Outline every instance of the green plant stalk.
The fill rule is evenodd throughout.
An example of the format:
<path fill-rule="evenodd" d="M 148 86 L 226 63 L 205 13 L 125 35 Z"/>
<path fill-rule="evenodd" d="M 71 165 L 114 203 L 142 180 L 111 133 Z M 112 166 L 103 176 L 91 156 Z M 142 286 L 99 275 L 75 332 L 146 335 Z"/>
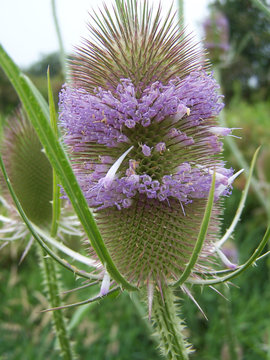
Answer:
<path fill-rule="evenodd" d="M 59 184 L 60 182 L 55 171 L 55 169 L 53 169 L 53 193 L 52 214 L 51 237 L 55 237 L 57 235 L 57 231 L 59 223 L 60 215 L 61 204 L 60 195 L 60 189 Z M 49 68 L 48 67 L 47 74 L 48 96 L 50 115 L 50 119 L 52 127 L 53 130 L 55 135 L 58 136 L 58 132 L 57 121 L 55 106 L 54 102 L 52 89 L 51 85 Z"/>
<path fill-rule="evenodd" d="M 246 171 L 244 173 L 246 177 L 247 178 L 248 178 L 249 166 L 233 138 L 229 136 L 228 135 L 225 139 L 225 140 L 234 156 L 240 167 L 245 169 Z M 266 199 L 264 195 L 261 191 L 257 180 L 253 177 L 251 179 L 251 184 L 256 195 L 261 204 L 264 208 L 267 215 L 268 221 L 269 224 L 270 222 L 270 203 L 269 199 Z M 219 115 L 220 125 L 224 127 L 228 127 L 224 111 L 221 111 Z M 219 68 L 216 67 L 214 70 L 215 77 L 217 81 L 220 85 L 221 87 L 221 78 Z"/>
<path fill-rule="evenodd" d="M 265 14 L 270 20 L 270 9 L 264 4 L 263 3 L 261 0 L 252 0 L 253 4 L 258 8 L 265 13 Z"/>
<path fill-rule="evenodd" d="M 179 24 L 179 28 L 182 30 L 184 27 L 184 0 L 179 0 L 177 1 L 178 5 L 178 12 Z"/>
<path fill-rule="evenodd" d="M 38 246 L 37 248 L 41 260 L 40 264 L 42 269 L 45 282 L 45 289 L 46 289 L 50 307 L 59 307 L 62 305 L 61 300 L 59 295 L 60 291 L 59 281 L 59 275 L 55 264 L 52 258 L 48 257 L 44 251 Z M 61 357 L 64 360 L 71 360 L 75 358 L 70 339 L 68 333 L 66 325 L 66 320 L 64 316 L 62 311 L 53 311 L 53 321 Z"/>
<path fill-rule="evenodd" d="M 187 355 L 191 352 L 190 346 L 186 341 L 183 335 L 184 325 L 178 314 L 179 312 L 176 303 L 176 298 L 171 287 L 165 285 L 162 289 L 162 295 L 160 291 L 156 291 L 154 295 L 152 314 L 153 324 L 159 338 L 159 346 L 162 353 L 167 360 L 188 360 L 189 356 Z"/>
<path fill-rule="evenodd" d="M 51 0 L 52 11 L 54 23 L 58 41 L 59 47 L 60 57 L 60 61 L 63 75 L 66 79 L 67 69 L 67 65 L 65 52 L 62 38 L 60 28 L 57 14 L 56 9 L 56 4 L 55 0 Z"/>
<path fill-rule="evenodd" d="M 237 360 L 238 358 L 237 350 L 234 331 L 233 330 L 232 321 L 232 317 L 230 299 L 230 291 L 229 287 L 225 284 L 222 284 L 224 294 L 226 298 L 221 297 L 223 314 L 224 318 L 226 333 L 227 342 L 228 346 L 229 354 L 230 357 L 229 360 Z"/>

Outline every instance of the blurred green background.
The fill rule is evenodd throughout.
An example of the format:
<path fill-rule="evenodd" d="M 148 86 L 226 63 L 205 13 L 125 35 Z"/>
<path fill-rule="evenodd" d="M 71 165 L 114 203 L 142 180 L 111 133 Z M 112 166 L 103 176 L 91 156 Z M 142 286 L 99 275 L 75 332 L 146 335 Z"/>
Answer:
<path fill-rule="evenodd" d="M 256 147 L 263 145 L 256 167 L 257 184 L 264 196 L 265 200 L 269 202 L 270 174 L 270 41 L 270 24 L 265 15 L 247 0 L 217 0 L 211 10 L 218 9 L 226 16 L 229 24 L 229 40 L 230 48 L 227 53 L 213 59 L 222 79 L 222 90 L 225 95 L 226 108 L 223 110 L 228 126 L 243 129 L 236 132 L 243 138 L 235 140 L 245 159 L 249 164 Z M 190 359 L 199 360 L 255 360 L 270 359 L 270 258 L 265 258 L 236 279 L 229 287 L 221 286 L 215 288 L 225 296 L 218 295 L 212 288 L 193 287 L 192 292 L 208 318 L 207 321 L 189 298 L 182 296 L 182 312 L 187 324 L 187 335 L 191 340 L 196 350 Z M 22 264 L 18 265 L 27 241 L 20 240 L 4 247 L 0 252 L 0 360 L 27 360 L 60 359 L 54 348 L 54 335 L 50 324 L 51 314 L 39 312 L 49 307 L 42 287 L 42 277 L 38 267 L 34 246 Z M 64 310 L 68 319 L 77 320 L 77 325 L 70 330 L 79 359 L 110 360 L 152 360 L 160 358 L 154 342 L 149 335 L 147 327 L 140 316 L 136 304 L 124 293 L 115 298 L 111 298 L 84 308 Z M 251 188 L 241 221 L 234 234 L 234 239 L 230 246 L 238 258 L 238 263 L 243 263 L 250 255 L 263 236 L 267 222 L 267 215 L 253 188 Z M 61 72 L 58 53 L 49 54 L 25 70 L 42 93 L 47 98 L 46 70 L 49 63 L 56 104 L 58 94 L 64 81 Z M 17 97 L 4 74 L 0 70 L 0 117 L 3 124 L 18 105 Z M 235 183 L 232 195 L 224 201 L 224 221 L 221 233 L 228 227 L 234 215 L 245 183 L 243 174 Z M 62 296 L 65 304 L 88 298 L 95 294 L 97 289 L 88 289 Z M 60 270 L 64 289 L 72 289 L 80 284 L 71 273 Z M 225 142 L 224 157 L 228 165 L 239 171 L 239 164 L 234 154 Z M 75 249 L 80 246 L 79 239 L 69 239 L 69 245 Z M 230 353 L 230 346 L 234 346 L 235 354 Z"/>

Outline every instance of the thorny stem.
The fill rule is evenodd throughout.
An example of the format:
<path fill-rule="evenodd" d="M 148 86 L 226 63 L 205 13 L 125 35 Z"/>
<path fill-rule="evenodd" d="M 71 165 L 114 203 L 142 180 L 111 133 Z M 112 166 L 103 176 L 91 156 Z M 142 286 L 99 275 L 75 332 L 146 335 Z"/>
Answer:
<path fill-rule="evenodd" d="M 53 259 L 47 256 L 45 252 L 38 246 L 38 250 L 41 261 L 41 265 L 43 272 L 45 283 L 46 288 L 48 295 L 49 303 L 50 307 L 58 307 L 62 305 L 61 300 L 59 295 L 60 291 L 59 286 L 59 280 L 56 267 Z M 53 311 L 53 320 L 62 360 L 70 360 L 74 359 L 74 355 L 73 351 L 66 326 L 66 322 L 62 311 Z"/>
<path fill-rule="evenodd" d="M 162 293 L 156 290 L 153 303 L 152 315 L 154 327 L 159 337 L 159 345 L 161 350 L 163 354 L 167 360 L 188 360 L 188 355 L 190 351 L 190 348 L 183 335 L 183 331 L 184 327 L 182 322 L 178 315 L 178 309 L 176 305 L 176 298 L 171 287 L 165 285 L 162 289 Z"/>

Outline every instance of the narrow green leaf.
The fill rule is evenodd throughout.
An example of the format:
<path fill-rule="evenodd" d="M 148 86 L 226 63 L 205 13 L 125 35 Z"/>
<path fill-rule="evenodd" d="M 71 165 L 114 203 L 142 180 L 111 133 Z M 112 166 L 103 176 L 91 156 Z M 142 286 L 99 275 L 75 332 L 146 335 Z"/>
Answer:
<path fill-rule="evenodd" d="M 26 112 L 36 131 L 48 157 L 59 178 L 62 185 L 73 206 L 74 209 L 93 247 L 102 263 L 104 264 L 111 277 L 125 288 L 129 290 L 136 290 L 137 288 L 129 283 L 119 272 L 112 260 L 101 236 L 94 219 L 89 209 L 88 205 L 78 184 L 68 159 L 63 148 L 59 142 L 52 129 L 49 122 L 48 108 L 45 104 L 37 90 L 31 82 L 19 69 L 0 45 L 0 64 L 17 92 Z"/>
<path fill-rule="evenodd" d="M 52 213 L 51 236 L 54 237 L 57 235 L 57 231 L 59 223 L 61 206 L 59 180 L 54 169 L 53 170 L 53 194 Z M 50 115 L 50 119 L 52 127 L 53 130 L 56 137 L 58 137 L 58 132 L 56 112 L 55 107 L 52 89 L 51 85 L 49 67 L 48 68 L 47 72 L 48 92 L 48 96 Z"/>
<path fill-rule="evenodd" d="M 215 181 L 216 175 L 214 171 L 212 182 L 207 202 L 203 219 L 201 225 L 197 240 L 191 256 L 190 260 L 181 276 L 172 286 L 176 287 L 177 286 L 181 285 L 184 283 L 191 273 L 197 261 L 201 251 L 207 232 L 211 216 L 212 209 L 214 200 L 215 186 Z"/>
<path fill-rule="evenodd" d="M 42 241 L 51 245 L 55 248 L 71 258 L 76 261 L 86 265 L 90 267 L 96 268 L 96 261 L 77 252 L 64 245 L 63 243 L 58 241 L 50 236 L 42 229 L 34 224 L 32 224 L 32 226 L 34 230 L 42 239 Z"/>
<path fill-rule="evenodd" d="M 216 247 L 219 248 L 222 246 L 231 235 L 235 228 L 239 220 L 243 210 L 247 196 L 251 180 L 255 165 L 260 149 L 260 146 L 255 152 L 253 156 L 250 168 L 249 175 L 247 179 L 246 184 L 241 197 L 238 208 L 236 211 L 235 216 L 230 226 L 224 235 L 221 240 L 216 243 Z"/>
<path fill-rule="evenodd" d="M 120 289 L 119 286 L 109 290 L 109 292 L 107 294 L 103 295 L 99 295 L 99 294 L 89 299 L 79 302 L 71 304 L 44 310 L 40 312 L 47 312 L 52 311 L 59 310 L 63 309 L 76 307 L 92 303 L 96 301 L 99 301 L 106 297 L 114 297 L 120 293 Z"/>

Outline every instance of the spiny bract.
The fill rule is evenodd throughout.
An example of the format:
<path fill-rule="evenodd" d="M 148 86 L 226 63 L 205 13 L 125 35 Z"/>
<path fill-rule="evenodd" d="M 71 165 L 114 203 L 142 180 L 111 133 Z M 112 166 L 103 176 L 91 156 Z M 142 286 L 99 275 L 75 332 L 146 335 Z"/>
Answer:
<path fill-rule="evenodd" d="M 222 108 L 217 83 L 207 71 L 203 55 L 179 29 L 174 18 L 170 13 L 162 22 L 160 6 L 156 12 L 144 1 L 129 0 L 125 3 L 118 0 L 112 14 L 106 6 L 99 14 L 94 13 L 89 29 L 93 40 L 85 40 L 83 46 L 77 49 L 77 54 L 71 64 L 71 83 L 63 87 L 60 97 L 60 121 L 75 173 L 89 205 L 93 209 L 99 228 L 113 260 L 121 273 L 131 282 L 139 286 L 152 282 L 159 284 L 176 280 L 182 273 L 191 255 L 200 227 L 214 171 L 216 175 L 215 204 L 207 238 L 196 270 L 202 269 L 211 250 L 211 244 L 218 234 L 220 208 L 218 201 L 220 197 L 229 193 L 234 170 L 225 168 L 220 156 L 222 149 L 220 137 L 229 134 L 231 129 L 218 127 L 216 117 Z"/>

